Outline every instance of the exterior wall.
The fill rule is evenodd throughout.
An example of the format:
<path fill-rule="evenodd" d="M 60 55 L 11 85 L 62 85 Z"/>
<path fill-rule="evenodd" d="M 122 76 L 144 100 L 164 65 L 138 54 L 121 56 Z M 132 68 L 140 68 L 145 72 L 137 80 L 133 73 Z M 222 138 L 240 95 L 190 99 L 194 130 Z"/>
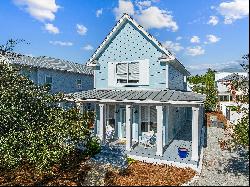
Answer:
<path fill-rule="evenodd" d="M 168 123 L 168 136 L 169 142 L 167 143 L 171 142 L 176 135 L 182 127 L 182 125 L 185 125 L 186 119 L 185 108 L 183 107 L 176 107 L 170 106 L 169 110 Z"/>
<path fill-rule="evenodd" d="M 45 84 L 45 77 L 47 76 L 51 76 L 52 78 L 52 93 L 61 92 L 67 93 L 81 91 L 86 90 L 93 89 L 93 76 L 75 73 L 68 72 L 62 71 L 51 70 L 47 69 L 39 69 L 37 73 L 38 84 L 41 85 Z M 82 88 L 80 89 L 77 88 L 77 80 L 80 79 L 82 80 Z"/>
<path fill-rule="evenodd" d="M 94 85 L 94 77 L 90 75 L 81 74 L 77 73 L 73 73 L 64 71 L 53 70 L 49 69 L 39 69 L 26 67 L 22 67 L 21 70 L 21 74 L 22 74 L 28 77 L 36 84 L 42 85 L 45 84 L 45 76 L 51 76 L 52 78 L 52 88 L 51 92 L 53 93 L 60 92 L 68 93 L 93 89 Z M 82 80 L 82 88 L 80 89 L 77 88 L 77 82 L 78 78 Z"/>
<path fill-rule="evenodd" d="M 26 67 L 22 67 L 20 71 L 21 71 L 21 74 L 26 76 L 30 79 L 36 84 L 38 83 L 37 74 L 37 69 L 35 68 Z"/>
<path fill-rule="evenodd" d="M 108 62 L 112 62 L 131 61 L 149 59 L 149 85 L 138 85 L 137 87 L 141 88 L 154 89 L 166 89 L 166 65 L 159 62 L 158 59 L 162 54 L 154 44 L 153 44 L 128 21 L 119 31 L 117 35 L 111 40 L 108 46 L 99 57 L 98 61 L 100 65 L 99 69 L 95 70 L 95 88 L 99 89 L 116 88 L 114 87 L 109 87 L 108 82 Z M 126 89 L 126 86 L 121 88 Z"/>
<path fill-rule="evenodd" d="M 187 88 L 187 87 L 185 83 L 184 82 L 184 75 L 177 70 L 173 67 L 170 65 L 167 67 L 169 68 L 168 71 L 168 83 L 169 89 L 176 90 L 185 90 L 186 92 Z"/>

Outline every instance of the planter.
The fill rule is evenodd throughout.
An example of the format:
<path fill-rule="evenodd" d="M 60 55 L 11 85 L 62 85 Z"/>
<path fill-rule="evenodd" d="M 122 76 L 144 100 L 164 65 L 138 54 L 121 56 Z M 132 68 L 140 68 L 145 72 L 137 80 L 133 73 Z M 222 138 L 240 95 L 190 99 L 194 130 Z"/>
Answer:
<path fill-rule="evenodd" d="M 188 154 L 188 149 L 186 148 L 178 148 L 178 154 L 180 158 L 186 158 Z"/>

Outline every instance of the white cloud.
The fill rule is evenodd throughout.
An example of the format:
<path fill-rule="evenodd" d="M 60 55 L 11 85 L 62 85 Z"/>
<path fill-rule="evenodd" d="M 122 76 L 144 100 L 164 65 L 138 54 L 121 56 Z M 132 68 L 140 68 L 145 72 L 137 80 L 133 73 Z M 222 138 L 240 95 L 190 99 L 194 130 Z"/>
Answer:
<path fill-rule="evenodd" d="M 191 43 L 200 43 L 200 38 L 197 36 L 192 36 L 192 38 L 190 40 Z"/>
<path fill-rule="evenodd" d="M 25 11 L 27 11 L 31 16 L 40 21 L 47 21 L 45 20 L 53 21 L 55 18 L 55 14 L 57 11 L 59 7 L 56 3 L 55 0 L 14 0 L 14 2 L 17 6 L 22 7 L 24 7 Z"/>
<path fill-rule="evenodd" d="M 219 13 L 223 16 L 224 16 L 224 23 L 227 24 L 231 24 L 238 19 L 241 19 L 248 16 L 249 14 L 249 0 L 234 0 L 230 2 L 224 2 L 220 3 L 219 7 L 218 8 Z"/>
<path fill-rule="evenodd" d="M 102 14 L 103 13 L 103 9 L 101 8 L 102 9 L 98 9 L 96 12 L 96 17 L 100 17 Z"/>
<path fill-rule="evenodd" d="M 84 50 L 89 51 L 94 49 L 93 46 L 92 46 L 89 44 L 83 47 Z"/>
<path fill-rule="evenodd" d="M 208 42 L 204 42 L 207 44 L 208 43 L 214 43 L 218 42 L 221 38 L 218 37 L 214 35 L 210 34 L 208 35 L 206 35 L 206 36 L 208 40 Z"/>
<path fill-rule="evenodd" d="M 135 11 L 134 10 L 134 6 L 132 2 L 131 1 L 119 0 L 118 7 L 115 7 L 113 11 L 114 11 L 116 18 L 116 20 L 119 20 L 125 12 L 126 13 L 130 15 L 134 15 Z"/>
<path fill-rule="evenodd" d="M 193 47 L 187 47 L 187 49 L 186 54 L 192 56 L 196 56 L 201 55 L 205 53 L 205 50 L 200 46 L 197 46 Z"/>
<path fill-rule="evenodd" d="M 147 0 L 145 1 L 140 1 L 136 2 L 137 7 L 138 6 L 140 10 L 144 8 L 144 7 L 148 7 L 151 6 L 151 1 Z"/>
<path fill-rule="evenodd" d="M 162 10 L 157 7 L 153 6 L 150 7 L 146 9 L 142 10 L 141 10 L 140 14 L 135 15 L 135 17 L 140 24 L 146 29 L 155 28 L 159 29 L 164 28 L 168 28 L 172 30 L 173 31 L 177 31 L 178 29 L 177 23 L 173 20 L 173 16 L 168 12 L 166 10 Z"/>
<path fill-rule="evenodd" d="M 183 37 L 179 36 L 175 39 L 178 41 L 182 39 L 182 38 Z"/>
<path fill-rule="evenodd" d="M 60 32 L 58 28 L 52 24 L 50 23 L 45 24 L 45 28 L 44 26 L 45 30 L 46 30 L 50 33 L 55 34 L 59 34 Z"/>
<path fill-rule="evenodd" d="M 218 24 L 219 20 L 217 16 L 210 16 L 210 20 L 206 23 L 209 24 L 210 24 L 214 26 Z"/>
<path fill-rule="evenodd" d="M 85 35 L 88 30 L 84 25 L 78 24 L 76 25 L 77 33 L 81 35 Z"/>
<path fill-rule="evenodd" d="M 180 44 L 181 43 L 177 43 L 170 41 L 166 41 L 162 43 L 163 46 L 172 52 L 178 52 L 184 49 Z"/>
<path fill-rule="evenodd" d="M 68 42 L 58 41 L 49 41 L 49 43 L 53 45 L 66 46 L 71 46 L 74 44 L 72 42 Z"/>
<path fill-rule="evenodd" d="M 191 65 L 187 66 L 187 69 L 191 70 L 189 71 L 200 72 L 205 72 L 208 68 L 219 71 L 222 70 L 230 69 L 234 69 L 236 70 L 241 69 L 240 63 L 242 62 L 236 61 L 230 61 L 228 62 L 216 63 L 210 64 L 212 63 L 203 63 Z"/>

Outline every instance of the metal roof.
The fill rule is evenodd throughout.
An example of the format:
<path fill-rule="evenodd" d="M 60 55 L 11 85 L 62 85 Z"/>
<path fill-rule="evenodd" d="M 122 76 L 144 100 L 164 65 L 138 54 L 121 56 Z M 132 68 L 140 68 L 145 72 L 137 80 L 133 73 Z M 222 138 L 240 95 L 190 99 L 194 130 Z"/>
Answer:
<path fill-rule="evenodd" d="M 217 80 L 217 82 L 221 82 L 232 81 L 248 81 L 248 78 L 245 76 L 234 73 L 231 74 L 221 79 Z"/>
<path fill-rule="evenodd" d="M 58 59 L 50 57 L 43 56 L 35 57 L 28 56 L 10 52 L 3 55 L 7 58 L 8 58 L 10 63 L 15 64 L 33 67 L 38 68 L 43 68 L 57 70 L 71 72 L 78 73 L 82 74 L 93 75 L 93 71 L 91 67 L 87 67 L 86 65 L 76 63 L 69 61 Z"/>
<path fill-rule="evenodd" d="M 84 100 L 91 99 L 101 100 L 105 99 L 107 100 L 122 101 L 127 100 L 125 101 L 130 101 L 137 100 L 144 101 L 148 100 L 161 102 L 176 101 L 202 101 L 202 103 L 205 99 L 205 96 L 201 94 L 197 94 L 192 92 L 188 92 L 171 90 L 89 90 L 87 91 L 77 92 L 68 94 L 68 96 L 72 96 L 76 99 Z"/>

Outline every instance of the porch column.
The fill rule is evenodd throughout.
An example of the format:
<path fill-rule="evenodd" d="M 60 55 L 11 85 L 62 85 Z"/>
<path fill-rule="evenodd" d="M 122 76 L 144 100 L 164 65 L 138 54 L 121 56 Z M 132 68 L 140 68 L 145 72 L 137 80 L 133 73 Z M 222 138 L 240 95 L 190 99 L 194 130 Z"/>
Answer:
<path fill-rule="evenodd" d="M 161 106 L 156 106 L 157 112 L 157 127 L 156 142 L 157 147 L 156 154 L 157 155 L 162 156 L 163 154 L 163 107 Z"/>
<path fill-rule="evenodd" d="M 99 104 L 100 118 L 100 123 L 99 132 L 99 136 L 102 142 L 105 142 L 105 127 L 106 117 L 105 104 Z"/>
<path fill-rule="evenodd" d="M 131 122 L 131 105 L 126 105 L 126 150 L 129 151 L 131 150 L 132 144 L 132 138 L 131 125 L 132 127 Z"/>
<path fill-rule="evenodd" d="M 138 108 L 138 143 L 139 141 L 139 136 L 141 136 L 141 105 L 139 105 Z"/>
<path fill-rule="evenodd" d="M 169 106 L 168 104 L 165 108 L 165 116 L 164 114 L 165 118 L 164 122 L 165 126 L 165 130 L 164 143 L 163 145 L 166 146 L 164 145 L 168 145 L 169 141 Z"/>
<path fill-rule="evenodd" d="M 191 159 L 197 161 L 198 161 L 198 150 L 199 134 L 199 107 L 192 107 L 192 154 Z"/>

